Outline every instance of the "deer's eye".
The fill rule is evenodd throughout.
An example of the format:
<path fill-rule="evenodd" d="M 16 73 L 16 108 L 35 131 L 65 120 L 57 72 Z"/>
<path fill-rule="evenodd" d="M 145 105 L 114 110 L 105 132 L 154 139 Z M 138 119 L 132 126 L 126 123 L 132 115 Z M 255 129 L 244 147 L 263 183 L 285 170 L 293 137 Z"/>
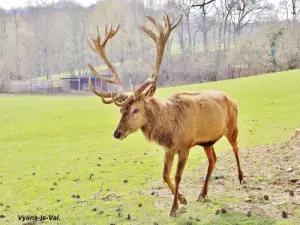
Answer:
<path fill-rule="evenodd" d="M 139 109 L 134 109 L 133 112 L 133 114 L 135 114 L 139 112 Z"/>

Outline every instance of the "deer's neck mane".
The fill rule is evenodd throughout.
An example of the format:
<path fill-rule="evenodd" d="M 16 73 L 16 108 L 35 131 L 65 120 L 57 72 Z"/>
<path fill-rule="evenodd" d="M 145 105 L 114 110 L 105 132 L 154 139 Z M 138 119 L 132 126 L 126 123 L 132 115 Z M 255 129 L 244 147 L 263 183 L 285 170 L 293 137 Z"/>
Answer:
<path fill-rule="evenodd" d="M 174 136 L 177 133 L 176 130 L 177 129 L 175 125 L 179 122 L 180 118 L 174 114 L 172 109 L 173 104 L 169 104 L 171 103 L 167 100 L 164 102 L 154 97 L 153 97 L 147 101 L 146 108 L 146 117 L 147 117 L 145 125 L 141 129 L 144 135 L 148 140 L 153 141 L 167 148 L 171 148 L 173 144 Z"/>

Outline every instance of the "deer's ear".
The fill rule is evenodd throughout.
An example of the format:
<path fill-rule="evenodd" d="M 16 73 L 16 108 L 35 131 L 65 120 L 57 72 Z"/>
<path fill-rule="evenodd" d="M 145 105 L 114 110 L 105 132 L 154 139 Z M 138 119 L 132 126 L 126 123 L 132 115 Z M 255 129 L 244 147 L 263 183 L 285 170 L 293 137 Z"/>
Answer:
<path fill-rule="evenodd" d="M 154 83 L 148 86 L 150 87 L 145 91 L 143 92 L 142 96 L 147 99 L 147 98 L 152 97 L 155 93 L 156 88 L 156 84 Z"/>

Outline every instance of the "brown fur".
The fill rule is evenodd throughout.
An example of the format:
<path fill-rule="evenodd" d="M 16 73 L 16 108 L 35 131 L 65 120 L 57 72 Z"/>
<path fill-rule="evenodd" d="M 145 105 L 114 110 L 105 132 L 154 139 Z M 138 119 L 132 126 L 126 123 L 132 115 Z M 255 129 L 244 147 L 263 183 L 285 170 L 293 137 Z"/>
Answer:
<path fill-rule="evenodd" d="M 144 95 L 138 99 L 130 102 L 121 108 L 122 117 L 116 130 L 121 134 L 121 139 L 140 129 L 149 141 L 153 141 L 165 148 L 165 162 L 163 178 L 174 195 L 174 200 L 170 216 L 174 216 L 178 206 L 177 200 L 186 204 L 186 200 L 178 191 L 179 185 L 186 161 L 188 157 L 190 148 L 199 145 L 203 147 L 208 158 L 209 164 L 207 174 L 203 188 L 199 196 L 198 200 L 204 199 L 207 194 L 209 180 L 217 159 L 213 146 L 221 137 L 225 135 L 233 147 L 237 163 L 240 182 L 243 182 L 243 173 L 240 167 L 238 152 L 237 138 L 238 134 L 237 121 L 238 111 L 236 102 L 230 97 L 224 93 L 219 91 L 201 91 L 197 92 L 183 92 L 177 93 L 163 101 L 160 100 L 155 97 L 151 97 Z M 175 154 L 178 154 L 178 163 L 175 178 L 175 188 L 170 178 L 171 169 Z M 134 113 L 137 109 L 139 113 Z"/>
<path fill-rule="evenodd" d="M 148 98 L 146 106 L 146 123 L 143 125 L 142 130 L 146 138 L 159 144 L 166 147 L 169 152 L 176 153 L 183 148 L 190 148 L 196 145 L 202 145 L 209 142 L 215 142 L 228 132 L 228 129 L 234 129 L 230 127 L 236 125 L 237 111 L 237 106 L 233 99 L 221 92 L 213 91 L 205 91 L 201 92 L 186 92 L 178 93 L 174 95 L 162 102 L 154 97 Z"/>

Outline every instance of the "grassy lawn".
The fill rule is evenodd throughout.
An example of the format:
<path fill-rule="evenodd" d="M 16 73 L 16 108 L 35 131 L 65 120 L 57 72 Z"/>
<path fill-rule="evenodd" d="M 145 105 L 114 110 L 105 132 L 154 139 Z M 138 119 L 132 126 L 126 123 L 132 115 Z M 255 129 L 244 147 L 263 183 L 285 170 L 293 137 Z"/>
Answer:
<path fill-rule="evenodd" d="M 233 224 L 241 221 L 241 224 L 274 224 L 272 220 L 228 213 L 221 216 L 214 215 L 214 209 L 205 207 L 205 203 L 196 203 L 197 196 L 192 199 L 188 199 L 187 214 L 175 219 L 168 218 L 169 208 L 158 208 L 154 204 L 156 196 L 139 193 L 148 190 L 153 182 L 162 183 L 163 157 L 164 153 L 161 147 L 146 141 L 140 132 L 132 135 L 122 141 L 115 140 L 112 135 L 119 118 L 119 109 L 114 106 L 102 105 L 98 97 L 30 96 L 0 96 L 0 150 L 2 157 L 0 164 L 0 204 L 0 214 L 6 217 L 0 219 L 0 224 L 19 224 L 18 215 L 47 215 L 51 214 L 60 215 L 59 224 L 151 224 L 155 221 L 161 224 L 186 224 L 188 215 L 199 216 L 203 224 Z M 192 91 L 209 89 L 222 90 L 237 99 L 239 106 L 240 148 L 270 143 L 277 143 L 287 140 L 296 127 L 300 127 L 300 71 L 292 71 L 268 75 L 202 84 L 159 89 L 157 93 L 162 99 L 178 91 Z M 185 173 L 200 164 L 205 158 L 201 148 L 192 149 Z M 229 144 L 222 139 L 215 147 L 217 153 L 231 148 Z M 226 199 L 219 199 L 209 196 L 220 207 Z M 122 209 L 120 217 L 116 211 L 120 206 Z M 201 171 L 197 176 L 203 176 L 207 171 Z M 126 220 L 127 213 L 131 215 L 131 220 Z M 80 195 L 80 198 L 73 198 L 72 195 Z M 198 183 L 199 191 L 203 184 Z M 100 209 L 103 213 L 99 214 Z"/>

